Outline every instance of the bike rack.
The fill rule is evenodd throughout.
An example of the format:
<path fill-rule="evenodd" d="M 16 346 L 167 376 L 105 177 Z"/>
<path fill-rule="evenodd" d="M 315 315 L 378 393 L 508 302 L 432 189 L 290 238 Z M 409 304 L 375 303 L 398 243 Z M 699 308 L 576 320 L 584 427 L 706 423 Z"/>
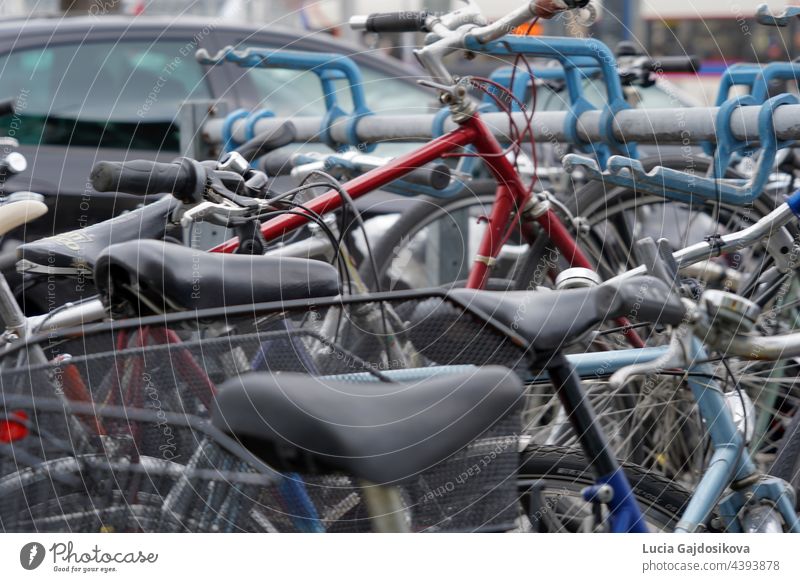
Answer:
<path fill-rule="evenodd" d="M 562 37 L 508 36 L 502 39 L 481 45 L 475 38 L 467 39 L 466 48 L 481 53 L 502 56 L 511 56 L 522 54 L 527 56 L 548 57 L 560 62 L 564 71 L 564 77 L 571 102 L 564 128 L 569 141 L 588 153 L 594 153 L 604 167 L 609 148 L 617 153 L 634 158 L 638 157 L 635 143 L 616 140 L 613 129 L 616 114 L 620 111 L 629 109 L 616 68 L 616 59 L 608 46 L 596 39 L 585 39 Z M 602 111 L 600 128 L 602 145 L 583 143 L 578 136 L 578 122 L 581 115 L 596 108 L 583 96 L 581 80 L 587 65 L 595 64 L 601 71 L 607 95 L 607 102 Z"/>
<path fill-rule="evenodd" d="M 224 62 L 232 63 L 245 68 L 270 68 L 313 72 L 319 78 L 325 99 L 326 113 L 323 117 L 320 129 L 321 140 L 334 150 L 340 150 L 347 147 L 354 146 L 365 152 L 373 151 L 375 144 L 366 144 L 358 140 L 356 126 L 361 119 L 372 114 L 366 103 L 361 72 L 356 63 L 346 56 L 330 53 L 253 48 L 238 51 L 229 45 L 212 56 L 204 49 L 199 49 L 196 53 L 197 62 L 206 65 L 214 65 Z M 250 138 L 254 137 L 256 121 L 273 115 L 268 109 L 250 113 L 245 110 L 238 110 L 226 117 L 223 128 L 223 140 L 227 151 L 235 146 L 232 129 L 236 122 L 247 118 L 246 134 Z M 350 113 L 343 111 L 337 98 L 334 82 L 343 79 L 347 81 L 354 108 Z M 343 118 L 346 119 L 347 143 L 336 142 L 331 136 L 330 129 L 333 123 Z"/>
<path fill-rule="evenodd" d="M 526 70 L 518 70 L 514 73 L 514 68 L 509 66 L 496 69 L 490 77 L 491 81 L 505 87 L 518 99 L 524 103 L 528 87 L 534 79 L 566 81 L 566 73 L 563 67 L 551 67 L 535 68 L 532 75 Z M 586 66 L 581 66 L 582 72 L 585 77 L 593 77 L 602 71 L 593 61 L 589 61 Z M 492 111 L 497 111 L 496 105 L 487 94 L 481 104 L 490 106 Z M 516 101 L 512 101 L 511 106 L 512 111 L 522 111 Z"/>
<path fill-rule="evenodd" d="M 800 80 L 800 63 L 788 62 L 773 62 L 765 65 L 754 63 L 739 63 L 729 66 L 723 74 L 720 81 L 720 85 L 716 100 L 716 106 L 720 106 L 729 98 L 731 88 L 735 86 L 742 86 L 747 87 L 749 93 L 760 103 L 764 102 L 768 97 L 768 89 L 770 81 L 779 80 Z"/>
<path fill-rule="evenodd" d="M 779 15 L 773 15 L 770 10 L 768 4 L 762 4 L 758 6 L 756 13 L 756 19 L 759 24 L 770 26 L 783 27 L 788 26 L 789 20 L 795 17 L 800 17 L 800 6 L 791 6 L 785 7 Z"/>
<path fill-rule="evenodd" d="M 790 146 L 793 141 L 779 141 L 776 136 L 774 122 L 774 112 L 779 106 L 799 104 L 796 96 L 789 94 L 782 94 L 768 100 L 759 106 L 758 125 L 760 154 L 754 174 L 748 181 L 723 179 L 724 174 L 732 154 L 735 150 L 754 146 L 751 142 L 736 140 L 731 130 L 730 118 L 739 106 L 758 106 L 750 95 L 740 100 L 729 100 L 719 111 L 717 118 L 718 146 L 714 161 L 714 178 L 704 177 L 659 166 L 647 172 L 638 160 L 616 155 L 609 159 L 607 171 L 602 171 L 596 160 L 573 154 L 566 155 L 563 161 L 566 171 L 571 173 L 580 168 L 586 172 L 589 178 L 683 202 L 691 202 L 696 195 L 704 199 L 737 205 L 743 205 L 753 201 L 760 194 L 767 182 L 772 171 L 777 150 Z"/>
<path fill-rule="evenodd" d="M 722 76 L 716 100 L 716 107 L 730 107 L 737 99 L 743 102 L 745 95 L 729 97 L 731 88 L 738 86 L 746 87 L 748 91 L 747 95 L 751 96 L 754 100 L 746 104 L 763 104 L 768 98 L 769 83 L 774 80 L 800 80 L 800 63 L 775 62 L 764 65 L 752 63 L 740 63 L 729 66 Z M 706 141 L 702 146 L 704 152 L 711 157 L 715 155 L 715 145 Z M 729 127 L 728 123 L 721 127 Z M 718 172 L 715 176 L 721 176 Z"/>

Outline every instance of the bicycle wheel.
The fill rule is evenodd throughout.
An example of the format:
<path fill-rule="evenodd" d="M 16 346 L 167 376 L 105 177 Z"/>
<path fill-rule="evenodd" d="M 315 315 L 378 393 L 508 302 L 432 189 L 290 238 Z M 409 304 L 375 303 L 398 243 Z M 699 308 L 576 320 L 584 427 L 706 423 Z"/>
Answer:
<path fill-rule="evenodd" d="M 592 505 L 582 499 L 581 490 L 595 482 L 587 461 L 580 449 L 549 446 L 531 445 L 523 452 L 519 474 L 520 490 L 526 495 L 538 494 L 538 502 L 529 518 L 533 531 L 562 532 L 581 532 L 592 517 Z M 668 532 L 673 530 L 690 498 L 690 493 L 670 480 L 630 463 L 623 462 L 622 467 L 631 485 L 633 492 L 650 530 Z"/>
<path fill-rule="evenodd" d="M 795 414 L 785 431 L 784 435 L 779 444 L 773 465 L 770 469 L 769 474 L 783 479 L 792 485 L 796 494 L 800 491 L 800 414 Z M 797 500 L 797 508 L 800 509 L 800 500 Z"/>
<path fill-rule="evenodd" d="M 382 290 L 416 289 L 450 284 L 467 278 L 485 226 L 481 222 L 481 216 L 489 216 L 495 197 L 496 182 L 492 180 L 476 180 L 467 183 L 454 196 L 444 199 L 421 197 L 402 214 L 398 219 L 373 245 L 373 254 Z M 517 262 L 527 252 L 527 243 L 523 241 L 520 233 L 514 231 L 505 247 L 491 275 L 497 280 L 506 280 L 514 270 Z M 369 261 L 364 261 L 358 272 L 370 289 L 376 289 L 375 273 Z"/>
<path fill-rule="evenodd" d="M 703 201 L 685 204 L 622 188 L 606 189 L 605 183 L 588 184 L 564 203 L 567 212 L 578 219 L 571 222 L 580 244 L 603 278 L 614 276 L 638 265 L 632 251 L 635 241 L 644 236 L 667 237 L 676 249 L 701 241 L 708 235 L 729 233 L 743 229 L 770 212 L 782 200 L 778 193 L 762 195 L 749 206 L 739 207 Z M 587 382 L 586 391 L 609 430 L 612 445 L 619 456 L 691 485 L 702 472 L 709 451 L 704 427 L 696 411 L 692 395 L 676 376 L 658 376 L 647 379 L 647 390 L 630 390 L 623 394 L 609 394 L 605 382 Z M 800 391 L 793 380 L 795 373 L 793 363 L 768 364 L 747 362 L 730 362 L 720 369 L 729 389 L 740 388 L 749 394 L 757 409 L 758 429 L 754 443 L 764 468 L 769 466 L 769 454 L 800 400 Z M 701 269 L 694 273 L 706 287 L 732 289 L 742 284 L 748 274 L 763 272 L 773 263 L 763 244 L 718 260 L 704 273 Z M 535 440 L 549 444 L 569 445 L 576 442 L 565 420 L 557 415 L 558 403 L 552 391 L 544 388 L 533 401 L 528 416 Z M 559 262 L 557 253 L 543 236 L 531 248 L 514 286 L 524 289 L 545 283 L 534 275 L 548 271 L 541 265 Z M 601 331 L 594 339 L 593 349 L 617 349 L 625 345 L 618 339 Z M 657 164 L 684 170 L 689 161 L 682 158 L 660 158 L 643 161 L 647 169 Z M 789 331 L 795 328 L 794 314 L 779 310 L 775 332 Z M 702 174 L 708 167 L 707 160 L 692 160 L 692 171 Z M 652 346 L 663 342 L 664 336 L 651 332 L 647 343 Z"/>

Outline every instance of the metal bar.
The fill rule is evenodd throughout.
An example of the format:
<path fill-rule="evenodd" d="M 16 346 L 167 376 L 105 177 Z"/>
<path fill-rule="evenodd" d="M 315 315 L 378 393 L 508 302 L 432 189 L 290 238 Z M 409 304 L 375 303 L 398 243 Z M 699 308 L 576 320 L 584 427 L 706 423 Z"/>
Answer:
<path fill-rule="evenodd" d="M 716 141 L 715 122 L 718 108 L 714 107 L 621 110 L 616 116 L 613 130 L 617 140 L 624 142 L 689 145 L 707 141 Z M 361 119 L 357 126 L 357 138 L 363 142 L 428 140 L 432 137 L 434 114 L 420 114 L 405 116 L 372 115 Z M 532 124 L 534 136 L 538 141 L 565 142 L 566 112 L 540 112 L 535 115 Z M 800 105 L 785 105 L 776 110 L 774 118 L 777 138 L 781 140 L 800 139 Z M 758 107 L 740 107 L 731 118 L 733 135 L 738 139 L 758 142 Z M 291 119 L 297 130 L 297 142 L 320 142 L 322 117 L 299 117 Z M 588 142 L 601 140 L 601 111 L 587 111 L 579 118 L 578 133 L 581 140 Z M 487 113 L 481 116 L 496 137 L 507 140 L 510 136 L 508 116 L 504 113 Z M 203 130 L 204 137 L 211 143 L 221 143 L 223 119 L 212 119 L 205 123 Z M 266 118 L 256 122 L 256 133 L 275 131 L 287 118 Z M 346 119 L 334 123 L 331 128 L 332 138 L 341 143 L 347 143 Z M 244 121 L 233 123 L 233 135 L 235 140 L 244 141 Z M 513 113 L 515 126 L 521 131 L 527 123 L 524 112 Z M 449 119 L 444 125 L 445 132 L 454 129 L 457 125 Z"/>

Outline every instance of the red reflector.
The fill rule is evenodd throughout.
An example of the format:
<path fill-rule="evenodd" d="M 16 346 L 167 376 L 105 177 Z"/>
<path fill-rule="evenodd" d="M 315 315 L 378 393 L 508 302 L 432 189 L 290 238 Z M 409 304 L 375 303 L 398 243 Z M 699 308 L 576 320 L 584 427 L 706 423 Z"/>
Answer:
<path fill-rule="evenodd" d="M 16 422 L 10 419 L 0 420 L 0 442 L 5 443 L 10 443 L 25 438 L 29 432 L 27 426 L 20 422 Z M 23 410 L 9 414 L 9 417 L 14 417 L 24 422 L 28 420 L 28 416 Z"/>

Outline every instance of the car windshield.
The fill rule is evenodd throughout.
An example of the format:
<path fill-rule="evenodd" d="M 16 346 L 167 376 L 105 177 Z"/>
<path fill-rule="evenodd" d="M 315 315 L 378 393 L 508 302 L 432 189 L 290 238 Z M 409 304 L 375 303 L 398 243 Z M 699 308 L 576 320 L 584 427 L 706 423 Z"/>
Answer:
<path fill-rule="evenodd" d="M 179 138 L 174 120 L 181 102 L 188 98 L 209 99 L 210 94 L 202 69 L 191 56 L 194 48 L 181 41 L 153 42 L 133 42 L 69 44 L 17 51 L 0 57 L 0 84 L 3 96 L 16 99 L 16 114 L 0 118 L 0 131 L 28 145 L 54 145 L 177 150 Z"/>

